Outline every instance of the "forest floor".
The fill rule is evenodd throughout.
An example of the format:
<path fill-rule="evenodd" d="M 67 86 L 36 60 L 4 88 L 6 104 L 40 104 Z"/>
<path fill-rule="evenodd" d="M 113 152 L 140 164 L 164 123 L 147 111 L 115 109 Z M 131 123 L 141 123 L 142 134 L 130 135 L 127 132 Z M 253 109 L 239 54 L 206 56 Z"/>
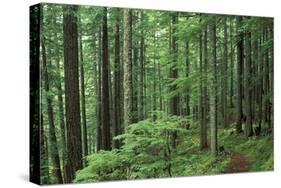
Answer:
<path fill-rule="evenodd" d="M 227 167 L 223 172 L 224 173 L 231 173 L 248 172 L 250 169 L 250 163 L 248 157 L 243 154 L 234 152 L 230 154 L 230 161 Z"/>
<path fill-rule="evenodd" d="M 223 151 L 220 151 L 218 157 L 215 159 L 210 157 L 211 154 L 209 149 L 203 150 L 198 149 L 199 147 L 199 129 L 193 126 L 190 130 L 190 138 L 193 138 L 187 141 L 189 142 L 184 142 L 182 148 L 189 148 L 188 151 L 183 153 L 184 156 L 188 156 L 188 161 L 190 162 L 185 163 L 183 171 L 185 176 L 196 175 L 207 175 L 223 173 L 240 173 L 244 172 L 267 171 L 273 170 L 273 152 L 272 135 L 264 135 L 257 137 L 256 136 L 246 139 L 243 134 L 235 134 L 235 127 L 231 126 L 226 129 L 219 129 L 218 136 L 218 141 L 219 147 L 224 147 Z M 174 172 L 177 168 L 181 169 L 181 166 L 174 166 Z M 176 175 L 182 175 L 181 173 Z M 210 135 L 207 136 L 210 138 Z"/>

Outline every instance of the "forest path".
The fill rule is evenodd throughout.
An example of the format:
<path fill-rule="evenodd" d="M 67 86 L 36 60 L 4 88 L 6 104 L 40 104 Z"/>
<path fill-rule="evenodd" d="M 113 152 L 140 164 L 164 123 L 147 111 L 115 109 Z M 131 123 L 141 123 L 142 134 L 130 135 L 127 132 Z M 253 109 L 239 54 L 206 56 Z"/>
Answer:
<path fill-rule="evenodd" d="M 231 158 L 229 163 L 225 170 L 224 169 L 223 173 L 231 173 L 244 172 L 248 172 L 250 169 L 250 162 L 248 158 L 248 157 L 243 154 L 235 152 L 233 152 L 230 154 L 230 158 Z"/>

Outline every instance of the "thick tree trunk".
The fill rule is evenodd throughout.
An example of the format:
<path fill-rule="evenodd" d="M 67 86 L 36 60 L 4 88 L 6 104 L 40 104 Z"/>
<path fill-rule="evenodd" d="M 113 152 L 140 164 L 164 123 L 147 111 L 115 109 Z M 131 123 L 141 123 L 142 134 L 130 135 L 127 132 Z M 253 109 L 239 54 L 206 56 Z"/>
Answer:
<path fill-rule="evenodd" d="M 246 32 L 245 35 L 245 64 L 244 75 L 245 93 L 245 109 L 246 115 L 245 132 L 245 136 L 248 137 L 252 136 L 253 132 L 252 127 L 252 101 L 251 82 L 251 57 L 250 40 L 251 42 L 250 36 L 251 38 L 250 32 Z"/>
<path fill-rule="evenodd" d="M 242 132 L 242 118 L 243 114 L 242 105 L 242 77 L 243 79 L 242 71 L 244 55 L 243 54 L 243 32 L 241 31 L 242 23 L 242 17 L 240 16 L 239 15 L 236 19 L 237 31 L 237 96 L 236 115 L 236 132 L 238 133 Z"/>
<path fill-rule="evenodd" d="M 211 136 L 211 149 L 213 156 L 217 156 L 218 152 L 217 139 L 217 77 L 216 58 L 216 16 L 213 15 L 211 19 L 210 28 L 210 32 L 211 52 L 211 86 L 210 107 L 210 118 Z"/>
<path fill-rule="evenodd" d="M 63 22 L 64 44 L 64 55 L 65 89 L 65 104 L 66 116 L 67 138 L 67 149 L 68 157 L 66 166 L 68 171 L 66 183 L 71 183 L 75 176 L 76 171 L 82 168 L 82 149 L 81 126 L 80 109 L 79 86 L 78 47 L 78 41 L 77 18 L 78 6 L 65 6 L 64 9 Z"/>
<path fill-rule="evenodd" d="M 124 124 L 125 132 L 127 132 L 128 125 L 129 126 L 132 122 L 132 10 L 128 9 L 125 9 L 124 12 L 124 74 L 123 81 L 124 87 L 123 85 L 124 93 Z"/>
<path fill-rule="evenodd" d="M 116 11 L 115 30 L 115 36 L 114 40 L 115 45 L 114 50 L 114 83 L 113 87 L 114 101 L 113 107 L 114 115 L 114 121 L 112 131 L 113 137 L 114 137 L 121 134 L 121 115 L 120 111 L 121 107 L 120 100 L 121 102 L 121 91 L 120 82 L 122 82 L 121 75 L 121 71 L 120 52 L 120 19 L 119 17 L 120 11 L 118 8 Z M 116 148 L 120 148 L 121 145 L 119 140 L 113 140 L 113 147 Z"/>
<path fill-rule="evenodd" d="M 111 149 L 110 130 L 110 104 L 109 83 L 109 62 L 108 41 L 107 20 L 107 8 L 103 8 L 103 19 L 102 28 L 103 32 L 102 39 L 102 51 L 103 49 L 102 58 L 102 97 L 101 104 L 102 102 L 101 111 L 101 149 L 104 150 L 109 150 Z"/>
<path fill-rule="evenodd" d="M 222 65 L 222 72 L 223 74 L 221 80 L 222 78 L 222 115 L 223 121 L 222 123 L 224 128 L 226 128 L 228 124 L 228 120 L 227 101 L 228 92 L 227 94 L 228 88 L 228 69 L 227 71 L 228 58 L 227 37 L 228 39 L 227 32 L 227 16 L 223 17 L 223 26 L 224 30 L 223 45 Z"/>
<path fill-rule="evenodd" d="M 103 28 L 99 27 L 98 36 L 98 69 L 97 67 L 98 73 L 98 77 L 97 75 L 98 80 L 97 85 L 98 83 L 97 90 L 97 114 L 96 131 L 96 149 L 98 152 L 101 148 L 102 137 L 101 132 L 101 99 L 102 93 L 101 88 L 102 82 L 101 84 L 102 76 L 102 72 L 101 68 L 102 64 L 102 37 L 101 35 L 102 29 Z"/>

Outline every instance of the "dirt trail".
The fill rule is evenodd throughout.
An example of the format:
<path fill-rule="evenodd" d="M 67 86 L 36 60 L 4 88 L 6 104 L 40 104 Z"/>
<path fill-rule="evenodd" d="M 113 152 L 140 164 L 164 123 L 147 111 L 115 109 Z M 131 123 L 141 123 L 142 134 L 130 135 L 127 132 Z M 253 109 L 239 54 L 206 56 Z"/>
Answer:
<path fill-rule="evenodd" d="M 230 157 L 231 157 L 230 162 L 227 167 L 223 172 L 224 173 L 231 173 L 248 172 L 250 169 L 250 164 L 249 160 L 245 155 L 238 153 L 234 153 L 236 152 L 232 153 L 231 152 Z"/>

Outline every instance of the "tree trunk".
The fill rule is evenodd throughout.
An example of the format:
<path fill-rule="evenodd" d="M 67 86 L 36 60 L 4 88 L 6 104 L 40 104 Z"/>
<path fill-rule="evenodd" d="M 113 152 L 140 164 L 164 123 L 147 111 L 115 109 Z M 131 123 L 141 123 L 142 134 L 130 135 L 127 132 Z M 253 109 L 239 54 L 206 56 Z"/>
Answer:
<path fill-rule="evenodd" d="M 113 87 L 114 101 L 113 108 L 114 114 L 113 133 L 112 131 L 113 137 L 114 137 L 121 134 L 121 115 L 120 111 L 121 107 L 120 100 L 121 102 L 121 91 L 120 82 L 122 82 L 121 75 L 121 71 L 120 52 L 120 20 L 119 16 L 120 14 L 120 10 L 116 9 L 115 31 L 115 37 L 114 41 L 115 45 L 114 50 L 115 55 L 114 56 L 114 83 Z M 113 147 L 116 148 L 120 148 L 121 145 L 119 140 L 113 140 Z"/>
<path fill-rule="evenodd" d="M 140 66 L 139 79 L 140 85 L 139 94 L 140 98 L 139 105 L 139 113 L 138 117 L 139 121 L 144 120 L 145 112 L 145 107 L 144 109 L 145 103 L 144 99 L 145 101 L 144 88 L 145 90 L 144 83 L 144 67 L 145 69 L 144 60 L 144 47 L 145 43 L 144 28 L 144 14 L 142 10 L 140 14 L 141 23 L 140 44 Z"/>
<path fill-rule="evenodd" d="M 230 87 L 229 96 L 230 100 L 229 98 L 230 107 L 233 108 L 234 106 L 233 98 L 234 92 L 234 63 L 233 56 L 234 52 L 233 45 L 233 29 L 232 20 L 230 20 L 230 32 L 229 36 L 230 40 Z"/>
<path fill-rule="evenodd" d="M 103 32 L 102 39 L 102 52 L 103 50 L 102 57 L 102 97 L 101 104 L 102 102 L 101 109 L 101 149 L 104 150 L 110 150 L 111 148 L 110 133 L 110 104 L 109 83 L 109 61 L 108 44 L 108 40 L 107 19 L 107 8 L 103 8 L 103 19 L 102 28 Z"/>
<path fill-rule="evenodd" d="M 202 82 L 202 90 L 203 94 L 202 99 L 202 108 L 203 106 L 202 113 L 203 115 L 201 131 L 201 148 L 205 148 L 208 147 L 207 138 L 207 109 L 208 105 L 207 100 L 207 78 L 208 72 L 207 68 L 208 64 L 207 43 L 207 28 L 205 29 L 204 27 L 203 44 L 203 57 L 204 65 L 201 69 L 201 73 L 203 71 L 201 79 L 203 79 Z"/>
<path fill-rule="evenodd" d="M 243 52 L 243 32 L 241 31 L 242 23 L 242 18 L 243 17 L 239 16 L 236 18 L 237 32 L 237 97 L 236 116 L 237 114 L 236 121 L 236 131 L 237 133 L 241 133 L 242 131 L 242 118 L 243 114 L 242 105 L 242 77 L 243 77 L 242 73 L 243 61 L 244 57 Z"/>
<path fill-rule="evenodd" d="M 58 97 L 58 108 L 59 112 L 60 128 L 61 137 L 62 149 L 62 155 L 61 159 L 63 170 L 64 180 L 66 179 L 66 175 L 67 173 L 65 165 L 66 165 L 65 161 L 67 160 L 67 153 L 66 148 L 67 150 L 66 142 L 66 138 L 65 131 L 66 133 L 65 127 L 65 123 L 64 107 L 62 92 L 62 87 L 61 82 L 62 82 L 61 78 L 60 69 L 59 58 L 56 62 L 56 67 L 58 71 L 58 79 L 57 83 Z"/>
<path fill-rule="evenodd" d="M 82 35 L 82 31 L 80 30 L 79 40 L 80 58 L 80 64 L 79 62 L 80 68 L 80 83 L 81 91 L 80 89 L 81 96 L 81 100 L 82 124 L 82 134 L 83 134 L 82 138 L 83 142 L 82 141 L 83 149 L 83 155 L 84 157 L 88 155 L 88 151 L 87 132 L 86 115 L 86 109 L 85 88 L 84 73 L 84 69 L 83 52 Z"/>
<path fill-rule="evenodd" d="M 171 49 L 172 65 L 170 69 L 170 77 L 172 80 L 173 81 L 178 78 L 177 58 L 177 46 L 176 29 L 176 25 L 178 22 L 178 17 L 177 13 L 175 13 L 172 15 L 172 19 L 171 38 Z M 178 115 L 179 113 L 178 109 L 178 104 L 179 98 L 177 94 L 176 94 L 170 98 L 170 111 L 171 115 Z M 176 132 L 172 132 L 172 147 L 175 148 L 176 148 L 176 144 L 177 134 Z M 175 92 L 177 88 L 177 87 L 174 83 L 170 88 L 170 92 Z"/>
<path fill-rule="evenodd" d="M 207 143 L 205 131 L 206 122 L 204 121 L 205 119 L 205 115 L 204 110 L 205 108 L 204 103 L 203 84 L 203 43 L 202 39 L 203 35 L 202 36 L 202 31 L 200 31 L 199 38 L 199 76 L 199 113 L 199 117 L 200 135 L 200 148 L 202 149 L 207 147 Z"/>
<path fill-rule="evenodd" d="M 124 124 L 125 132 L 127 132 L 128 125 L 129 126 L 132 122 L 132 10 L 128 9 L 124 9 L 124 71 L 123 84 L 124 92 Z"/>
<path fill-rule="evenodd" d="M 63 180 L 60 165 L 60 160 L 59 155 L 55 130 L 54 117 L 53 112 L 52 101 L 51 97 L 49 93 L 50 92 L 49 85 L 49 80 L 48 76 L 46 50 L 45 45 L 43 39 L 42 40 L 42 51 L 43 71 L 43 77 L 44 79 L 47 104 L 48 119 L 49 127 L 49 135 L 50 149 L 50 153 L 53 166 L 53 170 L 56 180 L 55 184 L 56 183 L 60 184 L 63 183 Z M 41 132 L 43 130 L 42 128 Z"/>
<path fill-rule="evenodd" d="M 228 124 L 228 119 L 227 102 L 227 98 L 228 92 L 227 94 L 228 88 L 228 69 L 227 71 L 228 57 L 227 38 L 228 38 L 227 33 L 227 18 L 228 17 L 224 16 L 222 21 L 223 21 L 224 34 L 223 41 L 223 47 L 222 64 L 222 72 L 223 74 L 221 78 L 222 80 L 222 113 L 223 121 L 222 123 L 224 128 L 226 128 Z"/>
<path fill-rule="evenodd" d="M 97 115 L 96 132 L 96 149 L 98 152 L 101 148 L 102 137 L 101 132 L 101 103 L 102 105 L 101 100 L 102 93 L 101 88 L 102 82 L 101 84 L 102 77 L 101 79 L 102 73 L 101 67 L 102 65 L 102 37 L 101 35 L 102 29 L 103 28 L 99 27 L 98 36 L 98 77 L 97 75 L 98 79 L 97 85 L 98 83 L 97 92 Z"/>
<path fill-rule="evenodd" d="M 251 84 L 251 54 L 250 43 L 251 39 L 250 38 L 251 36 L 249 31 L 248 30 L 245 34 L 245 65 L 244 74 L 245 92 L 245 107 L 246 115 L 245 132 L 245 136 L 248 137 L 252 136 L 253 133 L 252 128 L 252 101 Z"/>
<path fill-rule="evenodd" d="M 211 52 L 211 86 L 210 107 L 210 117 L 211 137 L 211 149 L 213 156 L 217 156 L 218 153 L 217 148 L 218 150 L 217 143 L 217 77 L 216 58 L 216 16 L 213 15 L 211 19 L 210 28 L 210 32 Z"/>
<path fill-rule="evenodd" d="M 63 22 L 64 44 L 64 55 L 65 89 L 65 102 L 66 116 L 67 138 L 67 151 L 68 155 L 67 164 L 68 173 L 66 182 L 70 184 L 75 177 L 76 171 L 82 168 L 82 145 L 80 115 L 80 109 L 79 86 L 78 47 L 78 41 L 77 18 L 78 6 L 65 6 L 64 9 Z"/>

